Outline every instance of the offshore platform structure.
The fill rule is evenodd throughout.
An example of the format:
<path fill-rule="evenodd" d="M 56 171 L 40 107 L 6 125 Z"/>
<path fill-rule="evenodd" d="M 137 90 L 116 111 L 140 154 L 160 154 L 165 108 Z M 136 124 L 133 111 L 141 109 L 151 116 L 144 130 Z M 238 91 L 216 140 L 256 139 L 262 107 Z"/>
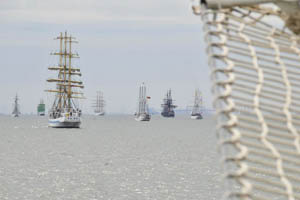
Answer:
<path fill-rule="evenodd" d="M 74 66 L 72 60 L 75 58 L 79 58 L 78 54 L 73 52 L 72 48 L 72 44 L 77 42 L 75 38 L 65 32 L 65 34 L 61 33 L 56 39 L 59 40 L 60 47 L 58 52 L 51 54 L 59 57 L 59 62 L 58 66 L 52 66 L 47 69 L 57 72 L 56 78 L 51 78 L 47 80 L 48 82 L 55 83 L 56 85 L 55 89 L 47 90 L 47 92 L 51 92 L 55 94 L 55 99 L 52 106 L 51 110 L 49 112 L 49 126 L 59 128 L 79 128 L 81 123 L 80 117 L 81 115 L 81 111 L 74 99 L 80 99 L 84 98 L 82 92 L 77 91 L 84 88 L 82 81 L 77 79 L 82 75 L 79 68 Z"/>
<path fill-rule="evenodd" d="M 195 0 L 193 10 L 196 15 L 200 16 L 203 22 L 212 81 L 213 91 L 215 97 L 214 106 L 217 111 L 217 132 L 226 172 L 226 186 L 229 191 L 225 196 L 226 199 L 255 200 L 295 200 L 300 199 L 300 116 L 300 14 L 300 0 Z"/>

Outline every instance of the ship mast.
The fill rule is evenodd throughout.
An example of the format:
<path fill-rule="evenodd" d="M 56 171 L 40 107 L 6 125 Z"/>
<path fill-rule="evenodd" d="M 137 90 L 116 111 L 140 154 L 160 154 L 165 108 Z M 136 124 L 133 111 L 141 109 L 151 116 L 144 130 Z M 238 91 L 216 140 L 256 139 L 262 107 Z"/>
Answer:
<path fill-rule="evenodd" d="M 175 107 L 177 106 L 173 105 L 173 101 L 171 93 L 171 89 L 170 88 L 167 92 L 166 96 L 164 100 L 164 103 L 162 104 L 163 108 L 165 106 L 170 110 L 174 108 L 177 108 Z"/>
<path fill-rule="evenodd" d="M 139 89 L 139 107 L 138 114 L 145 113 L 147 113 L 146 104 L 147 104 L 146 93 L 146 87 L 144 83 L 143 82 Z"/>
<path fill-rule="evenodd" d="M 102 91 L 97 91 L 97 95 L 94 103 L 92 107 L 96 108 L 95 109 L 94 112 L 96 113 L 100 113 L 104 112 L 105 100 L 104 102 L 103 93 Z"/>
<path fill-rule="evenodd" d="M 63 71 L 62 69 L 64 68 L 63 61 L 63 48 L 62 50 L 63 46 L 63 33 L 61 32 L 59 37 L 57 38 L 60 40 L 60 44 L 59 59 L 59 65 L 61 69 L 59 71 L 59 79 L 62 79 L 62 75 Z M 58 87 L 59 88 L 59 92 L 58 97 L 59 95 L 58 104 L 58 109 L 61 109 L 62 107 L 62 103 L 61 101 L 63 93 L 63 88 L 60 84 Z"/>
<path fill-rule="evenodd" d="M 200 113 L 200 109 L 202 105 L 202 98 L 201 93 L 198 88 L 197 90 L 196 88 L 195 92 L 195 96 L 193 110 L 192 112 L 193 114 Z"/>
<path fill-rule="evenodd" d="M 70 35 L 69 37 L 66 31 L 65 34 L 61 33 L 56 39 L 59 40 L 60 45 L 59 52 L 52 53 L 51 55 L 55 55 L 59 56 L 59 62 L 58 66 L 52 66 L 47 69 L 51 70 L 58 71 L 57 79 L 51 78 L 46 81 L 51 82 L 56 82 L 56 90 L 45 90 L 48 92 L 52 92 L 56 93 L 56 98 L 53 105 L 52 109 L 61 111 L 65 111 L 70 112 L 75 106 L 72 99 L 75 98 L 83 98 L 83 93 L 73 91 L 72 88 L 80 88 L 80 89 L 84 88 L 82 81 L 77 81 L 72 79 L 73 76 L 81 76 L 80 69 L 72 67 L 72 58 L 79 58 L 78 54 L 72 52 L 72 43 L 77 43 L 74 37 Z"/>
<path fill-rule="evenodd" d="M 14 108 L 12 114 L 15 114 L 13 115 L 18 116 L 20 114 L 18 101 L 19 99 L 17 93 L 16 95 L 14 104 Z"/>

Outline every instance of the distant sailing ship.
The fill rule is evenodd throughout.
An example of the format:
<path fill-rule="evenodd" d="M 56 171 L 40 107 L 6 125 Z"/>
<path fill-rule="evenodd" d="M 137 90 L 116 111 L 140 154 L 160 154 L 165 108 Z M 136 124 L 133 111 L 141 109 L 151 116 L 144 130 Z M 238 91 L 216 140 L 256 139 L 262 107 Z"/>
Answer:
<path fill-rule="evenodd" d="M 84 88 L 82 81 L 74 79 L 81 75 L 80 69 L 73 66 L 72 61 L 73 58 L 79 58 L 78 53 L 73 53 L 72 48 L 72 43 L 78 42 L 70 35 L 69 37 L 66 31 L 65 34 L 61 33 L 57 38 L 60 42 L 60 47 L 59 52 L 51 54 L 59 56 L 59 62 L 58 66 L 52 66 L 47 69 L 51 70 L 58 71 L 57 78 L 48 79 L 47 81 L 56 83 L 56 89 L 52 90 L 46 90 L 47 92 L 51 92 L 56 93 L 52 108 L 49 112 L 49 126 L 59 128 L 79 128 L 81 123 L 81 111 L 75 103 L 73 99 L 79 98 L 83 98 L 83 93 L 76 91 L 76 89 L 80 89 Z"/>
<path fill-rule="evenodd" d="M 173 104 L 173 102 L 171 94 L 171 90 L 170 88 L 167 92 L 165 99 L 163 99 L 163 104 L 161 105 L 163 110 L 162 109 L 161 115 L 164 117 L 175 117 L 175 113 L 174 110 L 177 106 Z"/>
<path fill-rule="evenodd" d="M 18 101 L 19 99 L 17 93 L 15 97 L 13 112 L 12 113 L 13 118 L 14 117 L 19 117 L 21 113 L 20 111 L 20 107 Z"/>
<path fill-rule="evenodd" d="M 150 121 L 151 117 L 151 114 L 150 116 L 147 102 L 147 100 L 151 98 L 149 97 L 147 97 L 146 94 L 146 87 L 144 83 L 143 82 L 139 88 L 139 94 L 138 105 L 138 109 L 136 113 L 135 114 L 135 120 L 138 121 Z"/>
<path fill-rule="evenodd" d="M 95 107 L 94 111 L 96 115 L 101 116 L 105 115 L 105 109 L 104 111 L 105 103 L 103 96 L 103 92 L 99 91 L 97 93 L 96 99 L 93 105 L 94 109 Z"/>
<path fill-rule="evenodd" d="M 202 106 L 202 97 L 200 92 L 199 89 L 196 89 L 195 92 L 195 96 L 194 103 L 191 115 L 191 119 L 201 119 L 203 118 L 201 114 L 201 110 L 200 110 Z"/>
<path fill-rule="evenodd" d="M 40 102 L 37 107 L 37 112 L 38 116 L 45 116 L 45 105 L 43 99 L 41 99 Z"/>

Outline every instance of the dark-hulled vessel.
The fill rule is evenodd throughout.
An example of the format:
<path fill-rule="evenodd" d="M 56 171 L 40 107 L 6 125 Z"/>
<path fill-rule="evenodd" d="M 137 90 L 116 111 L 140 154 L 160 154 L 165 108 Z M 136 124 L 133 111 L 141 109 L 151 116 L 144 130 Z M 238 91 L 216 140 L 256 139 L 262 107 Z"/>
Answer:
<path fill-rule="evenodd" d="M 19 100 L 17 93 L 15 97 L 13 112 L 12 113 L 13 118 L 14 117 L 19 117 L 21 113 L 20 111 L 20 107 L 18 102 Z"/>
<path fill-rule="evenodd" d="M 173 104 L 173 101 L 171 93 L 171 89 L 170 88 L 167 92 L 166 96 L 163 100 L 163 104 L 161 105 L 163 110 L 162 109 L 161 115 L 164 117 L 175 117 L 175 112 L 174 110 L 177 106 Z"/>
<path fill-rule="evenodd" d="M 42 98 L 40 101 L 40 102 L 37 107 L 37 112 L 38 116 L 45 116 L 45 104 Z"/>

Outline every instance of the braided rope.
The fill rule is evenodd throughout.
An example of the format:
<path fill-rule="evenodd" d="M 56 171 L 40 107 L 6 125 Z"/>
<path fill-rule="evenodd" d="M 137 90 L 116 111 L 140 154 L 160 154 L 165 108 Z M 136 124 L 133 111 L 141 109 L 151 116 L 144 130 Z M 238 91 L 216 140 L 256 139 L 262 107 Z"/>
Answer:
<path fill-rule="evenodd" d="M 220 139 L 220 148 L 224 154 L 224 162 L 226 167 L 228 180 L 234 180 L 237 185 L 230 188 L 230 192 L 226 195 L 226 199 L 260 200 L 279 199 L 300 200 L 300 102 L 300 53 L 299 44 L 300 38 L 282 27 L 275 27 L 273 21 L 278 22 L 280 13 L 270 9 L 261 9 L 257 7 L 236 7 L 231 9 L 209 10 L 203 10 L 201 14 L 204 25 L 205 38 L 207 42 L 207 51 L 211 68 L 211 75 L 213 84 L 214 104 L 217 110 L 218 120 L 217 133 Z"/>
<path fill-rule="evenodd" d="M 289 109 L 291 102 L 291 89 L 289 81 L 287 76 L 285 64 L 282 61 L 280 57 L 280 52 L 279 47 L 276 43 L 274 38 L 273 37 L 275 33 L 276 29 L 274 28 L 273 28 L 270 35 L 266 38 L 270 40 L 271 45 L 275 51 L 276 54 L 275 58 L 277 63 L 279 64 L 282 69 L 283 82 L 285 83 L 287 91 L 286 94 L 286 101 L 284 105 L 283 111 L 287 118 L 287 126 L 290 132 L 295 133 L 296 131 L 291 122 L 291 116 L 289 110 Z M 278 151 L 272 144 L 272 143 L 268 142 L 268 144 L 264 144 L 269 147 L 272 152 L 277 159 L 277 171 L 279 175 L 281 180 L 284 184 L 285 185 L 288 197 L 289 200 L 294 200 L 293 189 L 291 184 L 287 178 L 286 177 L 282 164 L 282 160 L 281 155 Z"/>

